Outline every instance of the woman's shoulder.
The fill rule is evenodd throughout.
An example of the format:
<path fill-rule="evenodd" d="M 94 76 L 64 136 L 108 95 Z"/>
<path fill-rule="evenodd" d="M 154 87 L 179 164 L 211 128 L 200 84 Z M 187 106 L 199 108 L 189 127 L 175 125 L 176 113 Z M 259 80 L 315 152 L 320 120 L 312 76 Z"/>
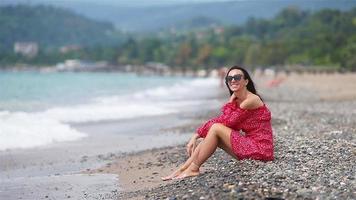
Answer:
<path fill-rule="evenodd" d="M 247 110 L 253 110 L 261 107 L 265 105 L 264 104 L 260 97 L 259 96 L 254 94 L 250 94 L 242 103 L 241 101 L 240 108 Z"/>

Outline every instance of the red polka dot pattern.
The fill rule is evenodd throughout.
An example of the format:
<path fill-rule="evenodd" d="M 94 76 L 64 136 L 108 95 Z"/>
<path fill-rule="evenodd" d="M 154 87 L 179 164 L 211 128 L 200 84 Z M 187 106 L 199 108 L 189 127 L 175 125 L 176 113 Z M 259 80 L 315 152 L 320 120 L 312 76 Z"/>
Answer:
<path fill-rule="evenodd" d="M 273 160 L 274 158 L 273 151 L 274 153 L 271 119 L 271 113 L 268 108 L 264 105 L 258 108 L 249 110 L 240 108 L 240 106 L 235 102 L 225 104 L 222 108 L 222 114 L 215 118 L 211 119 L 196 130 L 200 137 L 206 137 L 211 126 L 216 123 L 220 123 L 232 129 L 232 132 L 230 138 L 232 149 L 236 156 L 240 159 L 251 159 L 267 161 Z"/>

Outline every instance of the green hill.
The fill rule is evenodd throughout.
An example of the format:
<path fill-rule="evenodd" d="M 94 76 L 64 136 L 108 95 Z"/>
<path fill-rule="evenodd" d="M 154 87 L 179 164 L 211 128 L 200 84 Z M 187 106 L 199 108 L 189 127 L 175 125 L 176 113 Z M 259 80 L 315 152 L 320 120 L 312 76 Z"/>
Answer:
<path fill-rule="evenodd" d="M 147 38 L 143 40 L 137 40 L 129 41 L 120 47 L 119 52 L 120 52 L 118 61 L 124 63 L 143 63 L 151 61 L 158 62 L 163 62 L 171 66 L 185 67 L 190 66 L 209 68 L 228 65 L 241 64 L 252 67 L 279 66 L 293 65 L 310 66 L 320 66 L 320 69 L 334 69 L 356 71 L 356 8 L 346 11 L 326 9 L 315 12 L 304 11 L 297 8 L 292 7 L 283 10 L 271 19 L 264 19 L 250 18 L 245 24 L 238 26 L 219 27 L 218 29 L 212 29 L 189 32 L 177 35 L 172 34 L 163 39 L 157 39 L 157 37 Z"/>
<path fill-rule="evenodd" d="M 139 32 L 145 32 L 150 31 L 155 32 L 158 30 L 173 28 L 178 23 L 198 17 L 204 17 L 216 20 L 227 25 L 242 25 L 251 17 L 268 19 L 272 18 L 282 10 L 287 7 L 298 7 L 303 10 L 307 10 L 312 12 L 328 8 L 331 9 L 348 10 L 356 6 L 356 0 L 243 0 L 227 0 L 223 2 L 214 1 L 202 3 L 197 3 L 197 0 L 190 3 L 182 3 L 174 5 L 166 5 L 168 4 L 158 5 L 151 2 L 155 2 L 142 0 L 142 6 L 129 6 L 131 1 L 121 1 L 122 3 L 118 5 L 120 1 L 116 1 L 110 5 L 105 3 L 111 1 L 89 1 L 85 0 L 65 1 L 31 0 L 31 3 L 46 4 L 56 5 L 55 6 L 68 8 L 76 12 L 93 19 L 108 21 L 114 24 L 119 30 L 123 30 Z M 27 2 L 24 0 L 12 0 L 16 2 Z"/>
<path fill-rule="evenodd" d="M 216 20 L 225 25 L 241 25 L 247 21 L 250 17 L 271 19 L 282 10 L 287 7 L 298 7 L 303 10 L 307 10 L 311 12 L 326 9 L 348 10 L 356 6 L 356 0 L 242 0 L 232 0 L 203 2 L 183 0 L 169 1 L 158 0 L 152 1 L 143 0 L 127 1 L 107 0 L 103 1 L 75 0 L 68 1 L 30 0 L 20 0 L 0 1 L 0 6 L 12 4 L 51 5 L 57 7 L 67 8 L 92 19 L 111 22 L 120 30 L 139 32 L 156 32 L 163 29 L 164 30 L 174 28 L 187 28 L 184 26 L 180 26 L 181 22 L 185 22 L 198 17 L 203 17 Z"/>
<path fill-rule="evenodd" d="M 37 42 L 40 46 L 45 48 L 56 47 L 64 45 L 74 44 L 84 46 L 89 46 L 97 44 L 108 44 L 112 43 L 115 37 L 115 30 L 112 24 L 104 22 L 98 22 L 79 15 L 65 9 L 48 6 L 34 6 L 19 5 L 15 6 L 8 6 L 0 7 L 0 50 L 12 49 L 15 41 L 30 41 Z"/>

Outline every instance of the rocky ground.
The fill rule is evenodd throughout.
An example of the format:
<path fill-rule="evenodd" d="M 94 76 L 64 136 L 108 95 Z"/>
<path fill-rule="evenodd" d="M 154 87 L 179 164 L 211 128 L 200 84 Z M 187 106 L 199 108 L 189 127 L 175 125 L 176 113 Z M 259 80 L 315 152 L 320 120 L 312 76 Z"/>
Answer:
<path fill-rule="evenodd" d="M 314 89 L 302 87 L 293 87 L 288 82 L 276 88 L 262 88 L 263 97 L 272 112 L 275 148 L 275 160 L 271 162 L 265 162 L 250 160 L 235 160 L 221 150 L 217 151 L 204 165 L 203 173 L 199 176 L 176 181 L 170 181 L 151 187 L 140 187 L 135 190 L 125 191 L 118 194 L 118 199 L 263 199 L 356 199 L 356 182 L 355 178 L 356 172 L 356 102 L 353 98 L 343 100 L 337 99 L 329 100 L 321 99 Z M 153 166 L 163 168 L 167 166 L 177 166 L 185 161 L 186 155 L 184 145 L 173 148 L 156 149 L 150 152 L 151 160 L 141 163 L 141 167 L 149 170 Z M 164 175 L 157 167 L 148 175 L 153 179 Z M 205 117 L 206 119 L 217 113 L 209 113 Z"/>

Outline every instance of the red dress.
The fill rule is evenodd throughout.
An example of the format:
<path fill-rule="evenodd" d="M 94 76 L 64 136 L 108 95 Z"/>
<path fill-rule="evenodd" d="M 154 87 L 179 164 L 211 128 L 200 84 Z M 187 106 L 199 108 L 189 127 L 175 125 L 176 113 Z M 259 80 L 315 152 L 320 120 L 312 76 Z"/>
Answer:
<path fill-rule="evenodd" d="M 240 108 L 240 106 L 235 102 L 228 103 L 223 106 L 221 115 L 208 121 L 196 130 L 200 137 L 205 137 L 207 134 L 211 126 L 215 123 L 220 123 L 232 129 L 232 132 L 230 138 L 232 149 L 238 159 L 253 159 L 257 160 L 270 161 L 274 159 L 273 150 L 273 141 L 271 121 L 271 114 L 268 108 L 264 105 L 258 108 L 249 110 Z M 244 135 L 240 132 L 243 131 Z"/>

